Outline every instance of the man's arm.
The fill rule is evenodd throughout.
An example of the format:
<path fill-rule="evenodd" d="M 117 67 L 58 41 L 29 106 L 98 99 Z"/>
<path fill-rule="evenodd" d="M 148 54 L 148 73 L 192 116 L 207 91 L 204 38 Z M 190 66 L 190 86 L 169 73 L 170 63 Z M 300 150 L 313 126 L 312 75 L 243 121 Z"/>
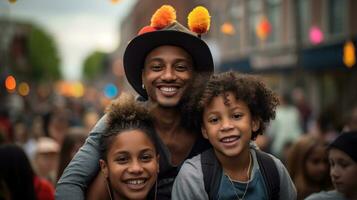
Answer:
<path fill-rule="evenodd" d="M 104 131 L 106 124 L 106 118 L 104 115 L 97 123 L 91 132 L 85 143 L 76 154 L 72 160 L 66 168 L 57 184 L 56 188 L 55 199 L 58 200 L 85 200 L 85 193 L 88 186 L 97 174 L 99 170 L 99 163 L 100 155 L 99 144 L 101 136 Z"/>

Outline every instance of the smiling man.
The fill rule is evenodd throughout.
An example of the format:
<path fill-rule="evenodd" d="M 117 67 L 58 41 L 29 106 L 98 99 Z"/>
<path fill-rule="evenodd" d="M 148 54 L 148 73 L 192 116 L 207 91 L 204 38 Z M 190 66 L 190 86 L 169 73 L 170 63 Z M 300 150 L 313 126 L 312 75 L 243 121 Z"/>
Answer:
<path fill-rule="evenodd" d="M 145 31 L 140 31 L 138 36 L 133 39 L 128 45 L 125 51 L 124 58 L 124 65 L 126 77 L 131 85 L 145 102 L 150 109 L 154 119 L 153 123 L 157 134 L 157 141 L 159 145 L 160 163 L 160 169 L 158 177 L 157 192 L 157 199 L 171 199 L 171 190 L 173 182 L 183 161 L 194 156 L 208 148 L 210 146 L 206 140 L 202 138 L 201 133 L 195 132 L 184 127 L 182 122 L 181 109 L 180 105 L 185 92 L 196 75 L 200 73 L 212 73 L 214 68 L 211 52 L 206 43 L 198 36 L 174 20 L 173 22 L 160 29 L 153 27 L 144 27 Z M 99 141 L 103 133 L 106 126 L 105 115 L 97 124 L 91 132 L 85 144 L 76 155 L 64 172 L 57 185 L 56 192 L 56 199 L 84 199 L 86 190 L 88 186 L 97 174 L 99 169 Z"/>

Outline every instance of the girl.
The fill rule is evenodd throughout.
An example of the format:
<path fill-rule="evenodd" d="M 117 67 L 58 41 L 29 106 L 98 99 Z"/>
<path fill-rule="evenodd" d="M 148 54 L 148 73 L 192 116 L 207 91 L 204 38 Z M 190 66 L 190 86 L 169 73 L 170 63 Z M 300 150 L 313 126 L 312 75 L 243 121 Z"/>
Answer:
<path fill-rule="evenodd" d="M 357 199 L 357 160 L 357 131 L 352 131 L 343 133 L 329 145 L 329 152 L 330 174 L 332 182 L 336 190 L 326 192 L 324 191 L 310 196 L 305 200 L 353 200 Z"/>
<path fill-rule="evenodd" d="M 295 184 L 297 190 L 298 200 L 306 198 L 310 194 L 331 188 L 331 183 L 329 175 L 329 170 L 327 152 L 327 145 L 323 142 L 317 138 L 307 135 L 301 137 L 297 142 L 293 144 L 288 154 L 287 164 L 288 170 Z"/>
<path fill-rule="evenodd" d="M 275 109 L 278 103 L 276 95 L 261 82 L 254 77 L 249 75 L 243 75 L 233 72 L 228 72 L 224 73 L 212 75 L 205 84 L 202 92 L 199 92 L 198 110 L 202 133 L 205 138 L 209 140 L 213 147 L 211 159 L 217 159 L 219 177 L 212 179 L 208 184 L 206 180 L 208 176 L 204 172 L 204 162 L 201 160 L 205 152 L 189 160 L 185 161 L 175 181 L 172 194 L 173 199 L 270 199 L 296 199 L 296 194 L 295 188 L 286 170 L 281 162 L 271 155 L 267 155 L 272 162 L 277 172 L 275 177 L 269 176 L 270 171 L 263 176 L 263 168 L 266 166 L 258 164 L 258 155 L 262 153 L 257 151 L 251 141 L 264 132 L 266 125 L 275 115 Z M 272 192 L 267 188 L 272 185 L 266 184 L 275 178 L 279 181 L 278 189 Z M 207 186 L 216 183 L 211 187 Z"/>
<path fill-rule="evenodd" d="M 108 108 L 108 125 L 100 143 L 101 151 L 100 168 L 106 180 L 110 199 L 116 200 L 123 199 L 146 199 L 151 188 L 155 185 L 159 169 L 159 156 L 157 152 L 155 134 L 148 111 L 136 103 L 133 96 L 122 94 L 119 99 Z"/>

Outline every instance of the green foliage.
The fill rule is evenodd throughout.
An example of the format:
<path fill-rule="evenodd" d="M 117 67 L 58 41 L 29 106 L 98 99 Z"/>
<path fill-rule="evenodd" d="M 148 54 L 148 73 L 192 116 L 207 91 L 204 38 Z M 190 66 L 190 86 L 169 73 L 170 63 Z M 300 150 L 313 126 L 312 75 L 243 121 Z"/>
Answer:
<path fill-rule="evenodd" d="M 31 68 L 32 66 L 31 74 L 35 82 L 36 81 L 44 81 L 57 80 L 61 78 L 61 73 L 59 67 L 59 63 L 60 63 L 56 46 L 52 37 L 39 28 L 35 26 L 31 26 L 30 32 L 28 36 L 28 44 L 27 42 L 29 61 Z"/>
<path fill-rule="evenodd" d="M 99 75 L 104 72 L 104 61 L 106 54 L 102 52 L 96 51 L 92 53 L 84 60 L 83 74 L 85 79 L 88 80 L 92 80 L 96 78 Z"/>

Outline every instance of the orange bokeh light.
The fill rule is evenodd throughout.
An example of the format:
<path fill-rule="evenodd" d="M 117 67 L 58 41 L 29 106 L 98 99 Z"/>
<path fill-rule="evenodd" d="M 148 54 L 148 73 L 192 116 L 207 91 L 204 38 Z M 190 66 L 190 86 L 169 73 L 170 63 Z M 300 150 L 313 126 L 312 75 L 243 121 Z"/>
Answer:
<path fill-rule="evenodd" d="M 6 78 L 5 82 L 5 86 L 7 90 L 11 90 L 10 91 L 15 89 L 16 87 L 16 82 L 15 78 L 11 75 L 10 75 Z"/>

